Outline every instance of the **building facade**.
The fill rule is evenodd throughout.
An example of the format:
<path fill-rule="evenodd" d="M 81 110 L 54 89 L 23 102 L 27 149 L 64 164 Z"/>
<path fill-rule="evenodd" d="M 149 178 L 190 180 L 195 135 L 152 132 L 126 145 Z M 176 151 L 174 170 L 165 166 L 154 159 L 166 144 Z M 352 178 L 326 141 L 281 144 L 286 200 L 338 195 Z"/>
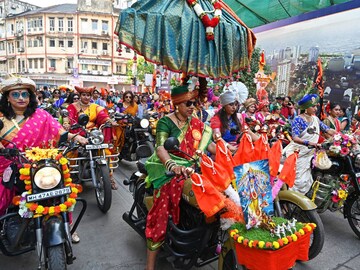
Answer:
<path fill-rule="evenodd" d="M 31 78 L 40 86 L 44 84 L 53 85 L 68 84 L 82 86 L 94 85 L 98 87 L 115 88 L 120 90 L 129 88 L 131 83 L 126 76 L 128 60 L 133 58 L 133 52 L 123 46 L 120 51 L 117 35 L 113 34 L 119 13 L 119 9 L 114 8 L 113 1 L 109 0 L 98 1 L 94 0 L 78 0 L 78 4 L 64 4 L 43 8 L 30 8 L 21 13 L 10 15 L 5 14 L 4 23 L 0 25 L 0 33 L 4 33 L 0 37 L 0 73 L 9 73 L 18 74 Z"/>

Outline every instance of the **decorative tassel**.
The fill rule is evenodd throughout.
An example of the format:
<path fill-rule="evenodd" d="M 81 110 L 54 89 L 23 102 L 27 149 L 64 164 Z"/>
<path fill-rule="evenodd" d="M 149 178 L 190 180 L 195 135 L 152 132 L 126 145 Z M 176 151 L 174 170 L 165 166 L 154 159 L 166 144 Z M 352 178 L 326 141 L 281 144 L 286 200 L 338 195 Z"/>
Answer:
<path fill-rule="evenodd" d="M 272 188 L 272 196 L 273 200 L 276 198 L 281 188 L 284 183 L 282 180 L 278 179 L 277 180 L 275 184 Z"/>

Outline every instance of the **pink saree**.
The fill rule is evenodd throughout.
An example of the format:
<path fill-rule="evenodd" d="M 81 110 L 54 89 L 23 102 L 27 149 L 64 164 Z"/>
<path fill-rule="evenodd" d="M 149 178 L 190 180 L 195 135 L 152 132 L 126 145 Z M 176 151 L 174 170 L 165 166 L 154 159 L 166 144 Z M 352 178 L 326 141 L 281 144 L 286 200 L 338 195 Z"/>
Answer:
<path fill-rule="evenodd" d="M 48 113 L 41 109 L 37 109 L 33 115 L 25 121 L 19 124 L 20 130 L 15 128 L 8 134 L 4 137 L 16 144 L 20 151 L 24 151 L 28 148 L 33 147 L 37 147 L 47 148 L 56 145 L 60 135 L 63 130 L 60 124 Z M 10 203 L 15 193 L 15 190 L 9 190 L 2 185 L 2 177 L 5 170 L 12 162 L 1 156 L 0 159 L 0 215 L 4 214 L 6 209 Z M 13 145 L 2 140 L 3 145 L 7 148 L 13 148 Z"/>

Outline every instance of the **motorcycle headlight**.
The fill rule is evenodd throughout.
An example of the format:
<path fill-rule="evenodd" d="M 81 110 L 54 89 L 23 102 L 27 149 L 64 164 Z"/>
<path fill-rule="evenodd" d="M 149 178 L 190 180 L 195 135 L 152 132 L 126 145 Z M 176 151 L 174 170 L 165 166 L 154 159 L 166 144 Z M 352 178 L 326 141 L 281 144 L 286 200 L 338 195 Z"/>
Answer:
<path fill-rule="evenodd" d="M 41 189 L 51 189 L 57 186 L 61 180 L 61 172 L 57 169 L 53 167 L 44 167 L 35 172 L 34 181 L 35 185 Z"/>
<path fill-rule="evenodd" d="M 140 122 L 140 126 L 144 129 L 148 128 L 149 124 L 149 120 L 147 119 L 142 119 Z"/>
<path fill-rule="evenodd" d="M 104 136 L 100 130 L 95 129 L 90 132 L 90 140 L 92 143 L 97 145 L 103 143 L 104 140 Z"/>

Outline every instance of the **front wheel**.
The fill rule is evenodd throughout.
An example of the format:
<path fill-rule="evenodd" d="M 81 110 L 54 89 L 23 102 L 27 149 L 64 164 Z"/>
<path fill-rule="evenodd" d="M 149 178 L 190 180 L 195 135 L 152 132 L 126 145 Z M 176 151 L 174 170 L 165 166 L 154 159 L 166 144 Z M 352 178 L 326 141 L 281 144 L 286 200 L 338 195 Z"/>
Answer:
<path fill-rule="evenodd" d="M 315 209 L 311 210 L 302 210 L 299 206 L 294 203 L 288 201 L 284 201 L 280 200 L 281 211 L 286 219 L 290 219 L 295 218 L 298 222 L 309 223 L 315 223 L 317 227 L 313 232 L 311 238 L 309 252 L 309 260 L 315 258 L 321 251 L 323 247 L 325 235 L 324 228 L 322 221 L 319 215 Z"/>
<path fill-rule="evenodd" d="M 96 176 L 97 182 L 97 186 L 95 190 L 96 200 L 97 198 L 97 204 L 100 210 L 104 213 L 105 213 L 110 209 L 112 200 L 112 196 L 111 183 L 109 169 L 107 165 L 97 165 L 95 169 Z"/>
<path fill-rule="evenodd" d="M 346 217 L 351 228 L 358 237 L 360 238 L 360 197 L 358 196 L 352 196 L 346 200 L 345 213 L 344 212 L 345 216 Z"/>
<path fill-rule="evenodd" d="M 64 244 L 59 244 L 61 245 L 54 246 L 47 248 L 47 253 L 48 261 L 47 259 L 48 266 L 48 270 L 66 270 L 67 268 L 65 252 L 64 248 Z"/>

